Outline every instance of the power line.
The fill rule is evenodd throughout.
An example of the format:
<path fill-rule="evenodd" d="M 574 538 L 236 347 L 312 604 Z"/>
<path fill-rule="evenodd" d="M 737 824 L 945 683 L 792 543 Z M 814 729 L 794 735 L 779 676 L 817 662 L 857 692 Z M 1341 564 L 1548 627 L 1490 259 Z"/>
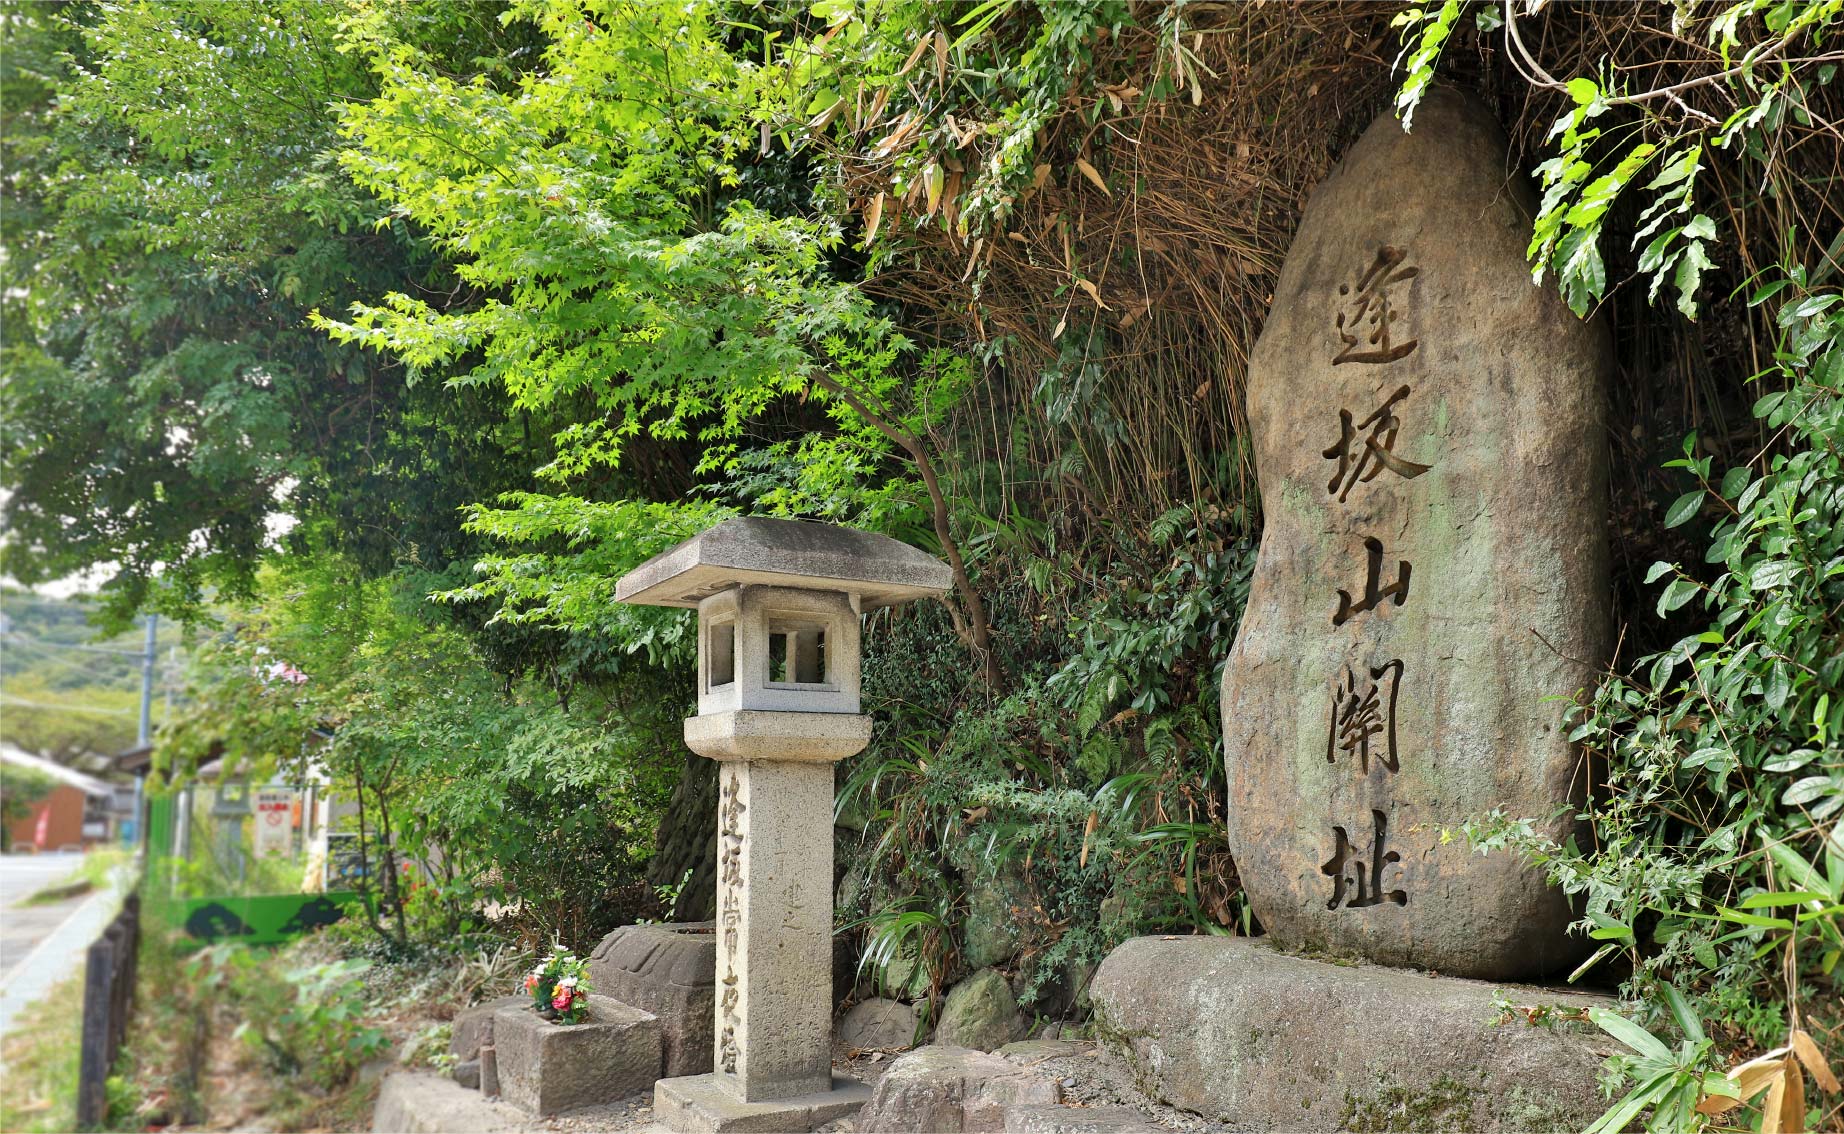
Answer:
<path fill-rule="evenodd" d="M 41 662 L 49 662 L 92 677 L 103 676 L 98 674 L 96 670 L 82 663 L 47 653 L 30 660 L 32 665 Z M 22 645 L 31 648 L 45 648 L 46 643 L 28 641 L 22 642 L 9 640 L 5 644 L 16 648 Z"/>
<path fill-rule="evenodd" d="M 47 703 L 6 695 L 0 695 L 0 703 L 56 711 L 86 712 L 96 714 L 119 715 L 137 715 L 138 709 L 112 709 L 74 704 L 59 704 Z"/>
<path fill-rule="evenodd" d="M 71 643 L 50 642 L 34 638 L 15 632 L 5 634 L 3 641 L 38 646 L 51 649 L 64 649 L 117 655 L 136 658 L 141 658 L 145 652 L 139 649 L 131 650 Z"/>

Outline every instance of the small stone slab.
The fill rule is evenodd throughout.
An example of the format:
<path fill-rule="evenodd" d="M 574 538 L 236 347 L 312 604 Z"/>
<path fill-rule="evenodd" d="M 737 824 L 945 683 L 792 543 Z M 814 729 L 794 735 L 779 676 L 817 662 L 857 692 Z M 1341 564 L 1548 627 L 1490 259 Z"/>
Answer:
<path fill-rule="evenodd" d="M 714 1073 L 659 1080 L 655 1086 L 654 1111 L 656 1121 L 678 1134 L 800 1134 L 859 1111 L 871 1096 L 871 1089 L 854 1080 L 834 1075 L 830 1091 L 760 1102 L 742 1102 Z"/>
<path fill-rule="evenodd" d="M 1563 1020 L 1544 1026 L 1502 1017 L 1494 1002 L 1501 990 L 1513 1003 L 1576 1010 L 1613 1004 L 1608 998 L 1570 991 L 1500 985 L 1351 963 L 1336 964 L 1283 954 L 1258 939 L 1202 937 L 1128 940 L 1102 963 L 1091 986 L 1097 1030 L 1133 1070 L 1141 1089 L 1172 1106 L 1247 1128 L 1309 1132 L 1354 1130 L 1462 1130 L 1482 1134 L 1585 1128 L 1607 1108 L 1596 1077 L 1615 1044 L 1590 1024 Z"/>
<path fill-rule="evenodd" d="M 1032 1104 L 1055 1104 L 1060 1100 L 1057 1084 L 1051 1079 L 1024 1069 L 998 1056 L 960 1047 L 929 1045 L 898 1058 L 877 1085 L 856 1124 L 859 1130 L 881 1134 L 956 1134 L 1003 1131 L 1007 1108 Z"/>
<path fill-rule="evenodd" d="M 837 1030 L 839 1042 L 849 1050 L 902 1051 L 914 1047 L 919 1018 L 918 1008 L 914 1005 L 883 998 L 872 998 L 853 1006 L 842 1019 Z"/>
<path fill-rule="evenodd" d="M 537 1116 L 614 1102 L 645 1091 L 657 1078 L 662 1046 L 660 1022 L 653 1015 L 598 994 L 589 995 L 588 1020 L 565 1026 L 544 1020 L 528 1007 L 500 1009 L 494 1018 L 494 1043 L 501 1096 L 508 1102 Z"/>
<path fill-rule="evenodd" d="M 1004 1134 L 1163 1134 L 1163 1128 L 1151 1123 L 1139 1112 L 1127 1107 L 1076 1107 L 1061 1105 L 1032 1104 L 1011 1107 L 1006 1110 Z"/>
<path fill-rule="evenodd" d="M 587 964 L 594 991 L 659 1018 L 663 1044 L 661 1076 L 672 1077 L 696 1074 L 713 1067 L 715 1004 L 716 935 L 714 922 L 668 923 L 624 926 L 611 932 L 598 944 Z"/>

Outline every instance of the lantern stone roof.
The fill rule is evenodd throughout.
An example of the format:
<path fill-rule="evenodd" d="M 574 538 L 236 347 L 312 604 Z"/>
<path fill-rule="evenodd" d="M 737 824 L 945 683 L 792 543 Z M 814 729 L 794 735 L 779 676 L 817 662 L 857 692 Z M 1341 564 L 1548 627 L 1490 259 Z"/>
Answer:
<path fill-rule="evenodd" d="M 752 517 L 729 519 L 645 562 L 618 581 L 616 596 L 619 602 L 695 609 L 701 599 L 742 583 L 857 593 L 864 611 L 947 593 L 953 579 L 949 567 L 938 559 L 890 537 L 825 523 Z"/>

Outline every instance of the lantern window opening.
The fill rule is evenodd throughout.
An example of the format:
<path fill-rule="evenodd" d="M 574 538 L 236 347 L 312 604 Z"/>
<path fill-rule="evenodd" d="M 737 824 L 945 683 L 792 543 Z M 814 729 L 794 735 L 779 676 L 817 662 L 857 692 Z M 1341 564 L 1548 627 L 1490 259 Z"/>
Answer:
<path fill-rule="evenodd" d="M 837 687 L 829 641 L 836 639 L 831 619 L 815 617 L 808 612 L 768 611 L 767 616 L 768 648 L 766 662 L 765 683 L 766 687 L 836 692 Z"/>
<path fill-rule="evenodd" d="M 735 661 L 737 629 L 735 619 L 731 617 L 712 621 L 705 626 L 705 692 L 733 684 L 736 677 Z"/>

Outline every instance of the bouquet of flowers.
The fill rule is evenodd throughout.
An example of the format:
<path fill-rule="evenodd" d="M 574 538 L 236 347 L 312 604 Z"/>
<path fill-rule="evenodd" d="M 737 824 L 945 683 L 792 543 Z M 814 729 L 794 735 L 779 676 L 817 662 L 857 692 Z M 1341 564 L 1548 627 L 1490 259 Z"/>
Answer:
<path fill-rule="evenodd" d="M 536 966 L 527 974 L 524 983 L 526 993 L 532 997 L 535 1010 L 544 1018 L 565 1025 L 580 1023 L 586 1018 L 588 1008 L 587 995 L 591 988 L 586 962 L 558 946 L 549 958 Z"/>

